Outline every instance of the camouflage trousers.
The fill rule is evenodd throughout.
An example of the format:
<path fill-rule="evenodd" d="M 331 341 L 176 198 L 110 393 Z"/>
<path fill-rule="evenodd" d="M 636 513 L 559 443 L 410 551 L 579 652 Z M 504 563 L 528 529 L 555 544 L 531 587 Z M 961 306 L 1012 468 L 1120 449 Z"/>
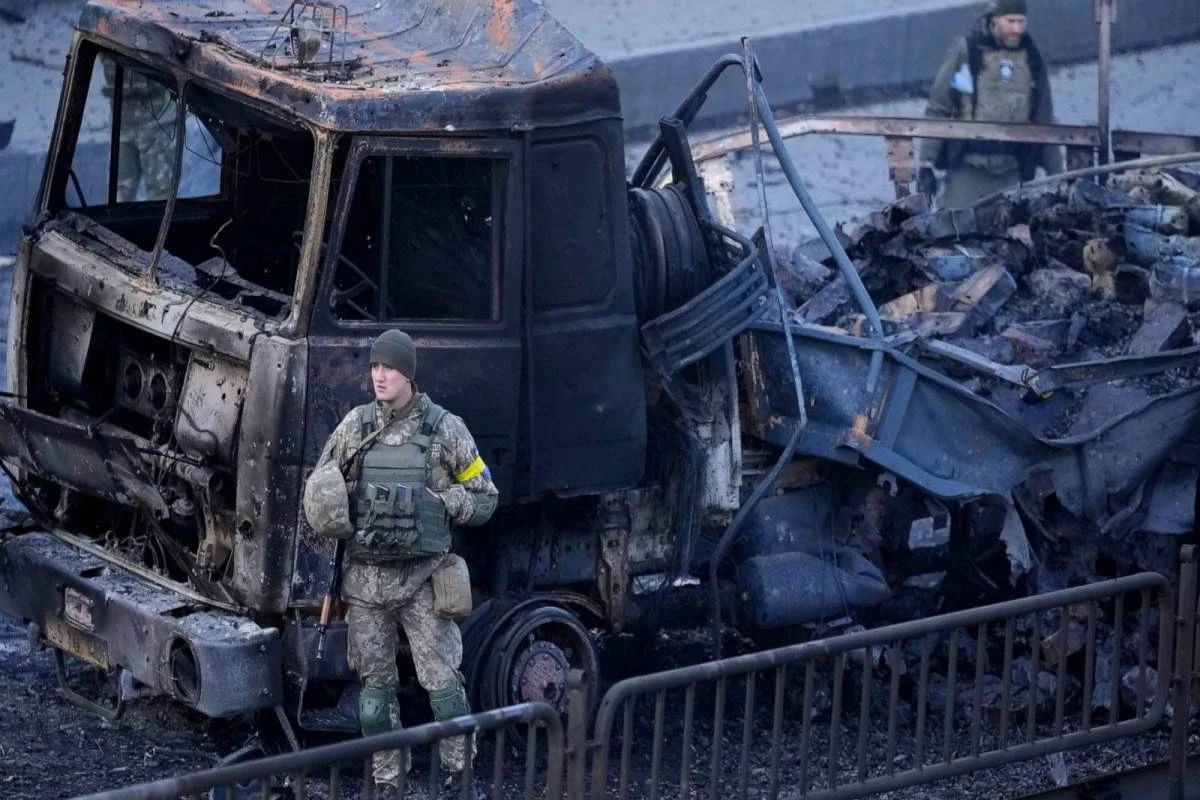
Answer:
<path fill-rule="evenodd" d="M 363 689 L 384 690 L 391 699 L 389 710 L 392 730 L 400 730 L 400 711 L 396 694 L 399 682 L 396 661 L 401 628 L 408 640 L 418 681 L 426 692 L 435 693 L 462 687 L 462 676 L 458 670 L 462 656 L 461 634 L 456 622 L 437 616 L 433 610 L 432 570 L 443 560 L 439 557 L 408 560 L 394 566 L 351 563 L 346 571 L 343 583 L 343 596 L 347 603 L 348 647 L 349 664 L 359 676 Z M 387 751 L 373 755 L 373 770 L 375 783 L 396 784 L 401 770 L 407 771 L 411 765 L 401 762 L 401 751 Z M 462 771 L 465 765 L 465 737 L 459 736 L 439 742 L 439 756 L 444 769 L 451 772 Z"/>
<path fill-rule="evenodd" d="M 163 200 L 168 196 L 174 182 L 175 150 L 175 114 L 171 113 L 162 119 L 148 117 L 143 114 L 130 114 L 122 120 L 118 157 L 118 201 L 127 202 L 143 199 L 148 201 Z M 144 184 L 145 194 L 139 197 L 139 188 Z"/>
<path fill-rule="evenodd" d="M 970 163 L 964 163 L 957 167 L 946 171 L 942 192 L 938 199 L 937 205 L 938 209 L 959 209 L 964 208 L 989 195 L 1016 186 L 1020 181 L 1020 172 L 1015 169 L 1010 172 L 997 173 Z"/>

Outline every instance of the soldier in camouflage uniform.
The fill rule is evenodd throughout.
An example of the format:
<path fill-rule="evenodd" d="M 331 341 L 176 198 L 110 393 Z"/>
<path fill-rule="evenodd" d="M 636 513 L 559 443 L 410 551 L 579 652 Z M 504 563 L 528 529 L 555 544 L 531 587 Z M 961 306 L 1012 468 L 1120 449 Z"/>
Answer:
<path fill-rule="evenodd" d="M 966 37 L 958 39 L 949 50 L 935 78 L 926 111 L 928 117 L 997 122 L 1053 124 L 1054 118 L 1048 69 L 1026 28 L 1026 0 L 994 0 Z M 1061 147 L 1000 142 L 927 139 L 921 142 L 917 190 L 934 197 L 939 189 L 935 169 L 947 170 L 938 205 L 943 208 L 963 208 L 990 194 L 1034 178 L 1039 165 L 1052 175 L 1064 169 Z"/>
<path fill-rule="evenodd" d="M 174 96 L 168 88 L 133 70 L 125 69 L 123 79 L 121 123 L 119 135 L 117 199 L 120 203 L 138 200 L 166 200 L 173 184 L 174 172 L 177 104 Z M 103 62 L 106 95 L 112 96 L 117 65 L 106 57 Z M 145 193 L 140 199 L 137 192 L 144 181 Z"/>
<path fill-rule="evenodd" d="M 341 594 L 348 607 L 349 661 L 362 683 L 359 716 L 364 736 L 399 728 L 397 657 L 400 627 L 408 639 L 419 684 L 428 692 L 435 719 L 442 720 L 470 713 L 461 672 L 462 642 L 457 623 L 436 613 L 432 576 L 448 557 L 451 524 L 474 526 L 486 523 L 497 506 L 498 492 L 463 420 L 439 407 L 413 383 L 417 358 L 412 340 L 399 330 L 388 330 L 373 343 L 370 358 L 376 401 L 350 411 L 330 436 L 306 488 L 305 509 L 311 522 L 324 519 L 320 506 L 348 508 L 346 563 Z M 394 791 L 402 766 L 398 750 L 374 755 L 373 776 L 382 796 Z M 441 741 L 439 755 L 452 785 L 465 768 L 465 736 Z M 347 496 L 330 496 L 327 489 L 315 489 L 318 476 L 333 466 L 355 463 L 345 484 Z M 329 532 L 329 525 L 317 521 L 318 532 Z M 374 439 L 361 448 L 364 438 L 374 435 Z"/>

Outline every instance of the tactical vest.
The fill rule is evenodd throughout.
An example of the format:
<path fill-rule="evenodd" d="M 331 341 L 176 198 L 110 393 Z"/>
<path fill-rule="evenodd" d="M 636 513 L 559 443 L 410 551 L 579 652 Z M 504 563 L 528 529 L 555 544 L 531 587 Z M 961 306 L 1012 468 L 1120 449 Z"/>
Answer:
<path fill-rule="evenodd" d="M 1031 102 L 1034 79 L 1026 49 L 1010 50 L 988 49 L 981 54 L 981 67 L 975 78 L 975 100 L 969 118 L 977 121 L 1026 123 L 1030 121 L 1032 114 Z"/>
<path fill-rule="evenodd" d="M 385 444 L 380 436 L 360 456 L 360 466 L 353 501 L 355 536 L 347 545 L 347 554 L 356 560 L 371 563 L 386 563 L 420 556 L 447 553 L 451 544 L 449 516 L 443 502 L 426 491 L 428 475 L 428 454 L 437 427 L 446 411 L 435 403 L 429 401 L 414 435 L 408 442 L 397 446 Z M 361 406 L 360 417 L 364 438 L 374 426 L 374 404 Z"/>
<path fill-rule="evenodd" d="M 1030 65 L 1027 50 L 987 49 L 982 52 L 979 72 L 975 77 L 975 92 L 966 118 L 986 122 L 1006 122 L 1026 123 L 1030 121 L 1032 110 L 1032 94 L 1034 78 Z M 1007 143 L 975 143 L 968 145 L 964 161 L 996 175 L 1020 171 L 1022 165 L 1016 149 Z"/>
<path fill-rule="evenodd" d="M 1034 42 L 1027 35 L 1018 49 L 1000 48 L 991 43 L 991 37 L 977 32 L 967 37 L 967 63 L 974 88 L 972 94 L 958 94 L 959 117 L 968 120 L 1003 122 L 1031 122 L 1041 103 L 1041 92 L 1045 90 L 1036 77 L 1044 72 L 1042 57 Z M 965 161 L 1000 175 L 1018 168 L 1022 181 L 1034 178 L 1041 145 L 993 141 L 949 140 L 941 148 L 935 166 L 940 169 L 953 169 Z"/>

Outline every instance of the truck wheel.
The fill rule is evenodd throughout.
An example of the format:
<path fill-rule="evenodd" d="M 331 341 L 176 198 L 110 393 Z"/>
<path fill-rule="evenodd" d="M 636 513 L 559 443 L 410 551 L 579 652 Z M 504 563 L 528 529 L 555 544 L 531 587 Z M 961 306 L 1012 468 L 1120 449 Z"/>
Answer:
<path fill-rule="evenodd" d="M 475 673 L 477 703 L 481 711 L 528 702 L 544 702 L 555 708 L 565 719 L 569 705 L 567 678 L 572 669 L 582 669 L 592 677 L 588 700 L 588 717 L 594 714 L 599 661 L 589 631 L 577 615 L 566 608 L 549 603 L 536 602 L 513 607 L 509 613 L 493 617 L 492 624 Z"/>

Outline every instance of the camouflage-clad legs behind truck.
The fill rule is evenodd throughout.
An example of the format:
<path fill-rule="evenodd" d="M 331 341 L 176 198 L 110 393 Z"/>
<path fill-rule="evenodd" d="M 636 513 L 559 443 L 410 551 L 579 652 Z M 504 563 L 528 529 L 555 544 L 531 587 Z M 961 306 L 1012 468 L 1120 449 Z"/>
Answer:
<path fill-rule="evenodd" d="M 173 93 L 168 87 L 141 74 L 128 69 L 123 71 L 121 114 L 117 174 L 117 198 L 119 202 L 131 202 L 139 199 L 161 200 L 167 197 L 173 185 L 177 104 Z M 102 59 L 106 94 L 112 96 L 118 66 L 112 59 Z M 145 193 L 139 197 L 139 189 L 144 181 Z"/>
<path fill-rule="evenodd" d="M 948 209 L 963 208 L 982 198 L 1015 185 L 1020 181 L 1020 173 L 1016 170 L 997 173 L 969 162 L 965 162 L 959 167 L 953 170 L 947 171 L 937 202 L 939 207 Z"/>

